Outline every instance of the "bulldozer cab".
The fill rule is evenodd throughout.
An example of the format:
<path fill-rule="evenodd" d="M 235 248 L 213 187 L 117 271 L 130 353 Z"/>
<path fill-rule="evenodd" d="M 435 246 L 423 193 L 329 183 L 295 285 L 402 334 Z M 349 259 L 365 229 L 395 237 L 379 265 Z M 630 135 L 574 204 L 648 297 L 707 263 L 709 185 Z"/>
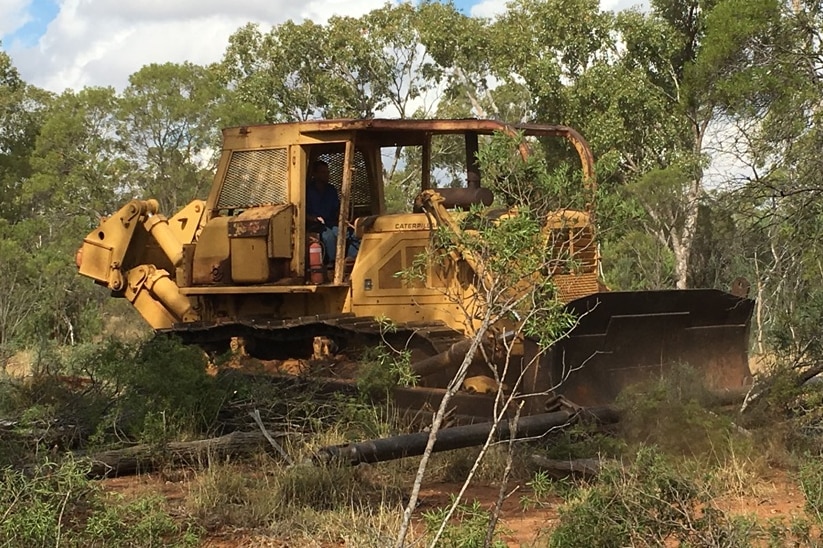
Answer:
<path fill-rule="evenodd" d="M 491 191 L 482 188 L 477 156 L 480 136 L 502 131 L 512 134 L 518 131 L 535 136 L 560 136 L 569 139 L 579 151 L 588 151 L 582 138 L 569 128 L 557 126 L 525 126 L 514 128 L 498 122 L 475 120 L 340 120 L 232 128 L 224 130 L 224 147 L 213 188 L 206 203 L 209 224 L 226 224 L 230 248 L 234 248 L 239 259 L 237 268 L 208 280 L 204 271 L 196 278 L 198 283 L 213 283 L 229 279 L 243 284 L 264 283 L 305 284 L 307 277 L 307 243 L 312 234 L 306 215 L 306 187 L 313 162 L 320 160 L 329 166 L 329 181 L 338 193 L 341 205 L 339 219 L 334 223 L 338 228 L 337 248 L 343 251 L 331 269 L 324 283 L 339 285 L 345 283 L 351 267 L 345 261 L 347 242 L 357 221 L 365 228 L 387 212 L 385 180 L 397 165 L 407 160 L 399 155 L 402 149 L 414 149 L 420 165 L 417 172 L 406 173 L 405 187 L 422 191 L 435 187 L 443 197 L 445 208 L 467 208 L 475 204 L 491 205 L 493 198 Z M 450 180 L 443 180 L 448 170 L 433 164 L 433 144 L 446 139 L 454 149 L 453 159 L 460 173 L 451 170 Z M 268 252 L 265 258 L 248 249 L 254 233 L 267 239 Z M 584 173 L 591 174 L 590 155 L 581 154 Z M 407 210 L 392 213 L 414 213 L 410 203 Z M 262 249 L 262 242 L 257 242 L 254 249 Z M 360 228 L 358 238 L 367 229 Z"/>

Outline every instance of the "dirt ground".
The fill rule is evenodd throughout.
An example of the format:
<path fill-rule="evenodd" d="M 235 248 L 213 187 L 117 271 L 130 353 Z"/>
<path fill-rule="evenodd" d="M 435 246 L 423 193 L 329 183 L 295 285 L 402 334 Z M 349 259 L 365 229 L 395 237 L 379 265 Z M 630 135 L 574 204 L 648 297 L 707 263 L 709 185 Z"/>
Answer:
<path fill-rule="evenodd" d="M 764 521 L 775 518 L 790 520 L 793 516 L 803 515 L 804 498 L 799 486 L 786 472 L 775 469 L 749 490 L 748 495 L 731 495 L 715 501 L 718 507 L 734 515 L 753 515 Z M 562 502 L 559 498 L 544 499 L 540 506 L 524 509 L 520 499 L 531 494 L 530 488 L 523 483 L 513 483 L 509 487 L 499 526 L 502 539 L 511 547 L 530 547 L 545 546 L 549 532 L 558 519 L 558 509 Z M 194 473 L 182 473 L 173 479 L 159 474 L 108 479 L 101 482 L 104 489 L 122 494 L 127 498 L 150 494 L 162 494 L 166 499 L 173 514 L 182 511 Z M 213 548 L 244 547 L 288 547 L 294 544 L 241 530 L 218 530 L 209 533 L 203 540 L 202 546 Z M 416 513 L 415 527 L 421 534 L 424 530 L 421 513 L 449 505 L 451 494 L 456 494 L 461 486 L 456 483 L 431 483 L 424 486 L 420 493 L 420 500 Z M 468 502 L 476 500 L 486 509 L 491 509 L 498 496 L 498 488 L 490 485 L 472 485 L 463 499 Z M 342 541 L 336 544 L 317 544 L 314 546 L 346 546 Z M 307 548 L 313 544 L 300 541 L 301 548 Z"/>

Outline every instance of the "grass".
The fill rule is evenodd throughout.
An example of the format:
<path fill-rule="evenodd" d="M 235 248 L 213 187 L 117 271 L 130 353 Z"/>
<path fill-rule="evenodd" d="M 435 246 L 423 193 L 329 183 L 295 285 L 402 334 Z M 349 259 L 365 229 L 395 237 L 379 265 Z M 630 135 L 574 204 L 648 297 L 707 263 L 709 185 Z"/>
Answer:
<path fill-rule="evenodd" d="M 386 543 L 399 524 L 400 491 L 386 486 L 373 484 L 360 469 L 340 466 L 322 467 L 303 465 L 285 467 L 269 462 L 262 466 L 215 465 L 198 475 L 192 484 L 185 506 L 207 529 L 232 528 L 262 530 L 275 537 L 295 541 L 306 537 L 335 543 L 346 537 L 376 546 Z"/>
<path fill-rule="evenodd" d="M 4 510 L 0 518 L 0 546 L 114 546 L 118 547 L 145 546 L 194 546 L 199 542 L 200 530 L 190 522 L 178 520 L 170 514 L 163 499 L 157 496 L 145 496 L 129 500 L 107 493 L 97 484 L 86 479 L 84 463 L 69 459 L 59 463 L 45 461 L 26 473 L 7 468 L 0 474 L 0 509 Z"/>
<path fill-rule="evenodd" d="M 100 399 L 125 413 L 124 399 L 149 390 L 159 395 L 139 408 L 140 416 L 118 417 L 114 433 L 125 435 L 127 421 L 134 425 L 133 438 L 157 442 L 251 424 L 247 412 L 258 409 L 271 430 L 294 432 L 283 443 L 296 465 L 288 466 L 264 453 L 243 462 L 204 462 L 202 468 L 186 473 L 185 496 L 173 510 L 160 496 L 116 496 L 84 478 L 82 461 L 60 458 L 60 447 L 4 443 L 0 451 L 3 486 L 0 497 L 0 545 L 112 545 L 116 546 L 193 545 L 205 536 L 229 532 L 247 538 L 268 538 L 292 544 L 342 543 L 355 546 L 392 545 L 419 458 L 356 467 L 302 465 L 320 446 L 394 435 L 418 429 L 420 421 L 400 416 L 388 405 L 369 402 L 367 389 L 351 397 L 321 396 L 305 384 L 294 388 L 236 377 L 205 379 L 195 371 L 198 358 L 168 341 L 157 341 L 147 348 L 101 344 L 98 354 L 91 346 L 62 357 L 65 372 L 95 366 L 96 383 L 88 394 L 69 391 L 49 376 L 0 383 L 3 411 L 29 429 L 50 425 L 65 410 L 86 410 L 90 420 L 101 414 L 88 405 Z M 788 439 L 768 422 L 765 429 L 742 430 L 734 416 L 714 405 L 687 370 L 669 379 L 633 389 L 620 399 L 624 418 L 617 430 L 606 432 L 587 424 L 570 428 L 538 443 L 516 445 L 508 508 L 498 534 L 523 511 L 544 512 L 558 519 L 540 535 L 535 546 L 581 545 L 597 541 L 599 546 L 646 545 L 686 542 L 696 545 L 745 546 L 748 540 L 778 547 L 780 537 L 803 546 L 818 541 L 817 533 L 823 525 L 823 468 L 818 462 L 820 440 L 814 437 L 820 393 L 779 389 L 770 394 L 769 410 L 785 419 L 779 427 L 791 429 L 799 425 L 806 440 L 802 454 L 780 443 Z M 473 481 L 484 488 L 470 491 L 445 529 L 441 546 L 475 546 L 485 538 L 490 508 L 505 467 L 507 444 L 491 446 Z M 770 494 L 764 483 L 776 463 L 795 474 L 806 501 L 803 514 L 761 520 L 729 509 L 745 509 Z M 600 457 L 606 466 L 600 477 L 588 482 L 553 479 L 530 464 L 532 452 L 556 459 Z M 464 481 L 480 448 L 469 448 L 433 455 L 426 477 L 426 486 L 453 485 Z M 426 541 L 441 524 L 445 508 L 427 503 L 417 511 L 414 541 Z M 201 396 L 179 400 L 187 412 L 201 415 L 196 421 L 165 412 L 177 401 L 178 388 Z M 140 380 L 115 361 L 128 358 L 154 363 Z M 155 390 L 169 359 L 180 362 L 173 373 L 186 381 Z M 385 379 L 370 376 L 379 389 Z M 216 418 L 203 422 L 205 409 Z M 25 473 L 20 464 L 35 462 Z M 118 393 L 118 378 L 127 390 Z M 105 437 L 105 427 L 94 430 Z"/>

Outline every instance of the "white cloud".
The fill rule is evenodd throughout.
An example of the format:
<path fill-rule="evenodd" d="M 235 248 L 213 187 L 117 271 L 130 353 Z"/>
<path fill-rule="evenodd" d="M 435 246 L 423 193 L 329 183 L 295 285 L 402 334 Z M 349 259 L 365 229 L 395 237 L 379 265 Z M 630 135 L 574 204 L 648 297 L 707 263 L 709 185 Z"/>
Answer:
<path fill-rule="evenodd" d="M 257 23 L 266 30 L 289 19 L 300 21 L 306 19 L 323 22 L 333 15 L 357 16 L 384 5 L 385 0 L 306 0 L 299 2 L 288 0 L 246 0 L 235 2 L 220 0 L 58 0 L 59 12 L 34 46 L 4 42 L 4 46 L 26 82 L 57 92 L 68 88 L 79 89 L 85 86 L 113 86 L 120 90 L 127 85 L 129 76 L 147 64 L 189 61 L 200 65 L 218 61 L 226 49 L 229 36 L 248 22 Z M 31 20 L 32 0 L 0 0 L 0 37 L 10 35 Z M 506 0 L 480 0 L 470 9 L 473 16 L 491 17 L 504 11 Z M 647 4 L 647 0 L 601 0 L 605 9 L 621 9 L 637 3 Z"/>
<path fill-rule="evenodd" d="M 200 65 L 218 61 L 226 49 L 229 36 L 248 22 L 258 23 L 264 31 L 289 19 L 325 21 L 332 15 L 359 15 L 383 5 L 383 0 L 318 0 L 302 3 L 285 0 L 249 0 L 231 3 L 215 0 L 60 0 L 59 12 L 37 44 L 28 48 L 11 46 L 6 48 L 26 82 L 57 92 L 68 88 L 79 89 L 85 86 L 112 86 L 121 89 L 127 85 L 128 77 L 146 64 L 189 61 Z M 5 6 L 10 0 L 0 0 L 0 21 L 6 21 L 5 14 L 13 12 Z M 16 10 L 25 12 L 25 0 L 11 0 L 22 6 Z M 0 27 L 0 36 L 9 31 Z"/>
<path fill-rule="evenodd" d="M 11 34 L 18 30 L 30 20 L 28 9 L 32 0 L 0 0 L 0 37 Z"/>
<path fill-rule="evenodd" d="M 506 9 L 507 0 L 481 0 L 480 2 L 472 6 L 470 13 L 473 17 L 492 18 L 503 13 Z"/>
<path fill-rule="evenodd" d="M 619 11 L 631 8 L 638 8 L 642 10 L 649 10 L 649 0 L 601 0 L 601 8 L 605 11 Z"/>

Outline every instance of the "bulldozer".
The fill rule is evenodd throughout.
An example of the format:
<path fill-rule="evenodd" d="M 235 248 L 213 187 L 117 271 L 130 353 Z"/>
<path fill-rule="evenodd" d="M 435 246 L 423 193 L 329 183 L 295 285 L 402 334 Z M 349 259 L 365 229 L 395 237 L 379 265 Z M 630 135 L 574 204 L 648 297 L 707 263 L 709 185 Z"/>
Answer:
<path fill-rule="evenodd" d="M 160 213 L 157 200 L 131 200 L 85 237 L 76 259 L 80 274 L 109 289 L 113 297 L 126 298 L 157 333 L 172 333 L 215 354 L 239 340 L 250 355 L 265 360 L 317 357 L 388 342 L 391 348 L 406 348 L 412 357 L 411 369 L 419 379 L 415 386 L 396 388 L 395 401 L 409 407 L 436 406 L 470 348 L 480 315 L 454 298 L 477 292 L 483 273 L 482 259 L 458 249 L 429 262 L 422 278 L 409 279 L 397 274 L 411 269 L 421 257 L 432 256 L 433 235 L 440 228 L 462 231 L 460 220 L 468 211 L 501 211 L 492 190 L 483 186 L 478 154 L 494 133 L 519 137 L 519 154 L 527 156 L 533 143 L 557 139 L 579 160 L 585 192 L 592 197 L 578 210 L 559 208 L 545 215 L 546 253 L 562 253 L 569 267 L 546 270 L 555 288 L 555 298 L 575 320 L 573 328 L 548 348 L 521 333 L 514 318 L 488 330 L 465 381 L 452 400 L 459 414 L 489 416 L 497 388 L 524 394 L 526 413 L 541 413 L 560 396 L 581 405 L 609 403 L 627 385 L 664 374 L 676 364 L 690 364 L 713 390 L 741 390 L 751 378 L 746 351 L 753 304 L 744 291 L 708 289 L 611 292 L 600 280 L 600 257 L 594 222 L 594 159 L 585 138 L 568 126 L 536 124 L 510 125 L 494 120 L 464 119 L 411 120 L 343 119 L 245 126 L 223 129 L 223 145 L 213 184 L 206 200 L 194 200 L 169 218 Z M 311 167 L 319 159 L 329 167 L 329 181 L 339 193 L 340 204 L 335 261 L 327 265 L 317 260 L 318 237 L 306 211 L 306 189 Z M 403 212 L 388 214 L 384 176 L 387 152 L 410 147 L 419 157 L 420 168 L 411 184 L 420 192 L 414 206 Z M 439 184 L 443 174 L 433 160 L 435 144 L 440 138 L 457 144 L 465 176 L 448 186 Z M 506 374 L 494 360 L 501 344 L 506 348 Z M 356 256 L 347 258 L 346 249 L 354 239 L 360 244 Z"/>

